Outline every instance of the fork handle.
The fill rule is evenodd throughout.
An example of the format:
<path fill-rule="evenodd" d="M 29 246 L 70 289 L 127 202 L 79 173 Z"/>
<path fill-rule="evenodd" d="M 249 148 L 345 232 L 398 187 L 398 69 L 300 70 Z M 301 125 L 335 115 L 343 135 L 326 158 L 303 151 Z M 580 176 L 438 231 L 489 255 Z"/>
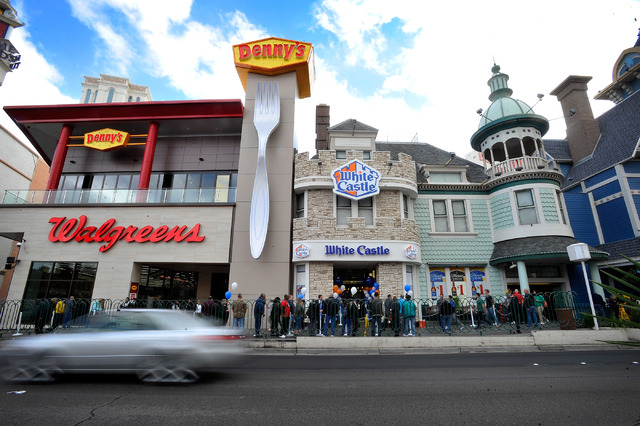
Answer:
<path fill-rule="evenodd" d="M 265 243 L 269 219 L 269 189 L 265 155 L 266 141 L 259 140 L 259 144 L 257 166 L 252 196 L 250 215 L 250 245 L 252 257 L 258 259 L 262 253 Z"/>

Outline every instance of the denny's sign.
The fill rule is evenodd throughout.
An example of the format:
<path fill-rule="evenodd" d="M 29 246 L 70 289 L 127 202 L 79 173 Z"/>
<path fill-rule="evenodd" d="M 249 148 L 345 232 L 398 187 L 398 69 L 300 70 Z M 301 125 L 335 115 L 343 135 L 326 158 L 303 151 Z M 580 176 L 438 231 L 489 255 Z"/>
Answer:
<path fill-rule="evenodd" d="M 107 128 L 84 134 L 84 146 L 103 151 L 107 151 L 126 146 L 128 144 L 130 137 L 129 133 Z"/>
<path fill-rule="evenodd" d="M 295 71 L 297 75 L 299 98 L 305 98 L 311 96 L 311 86 L 315 79 L 313 48 L 312 44 L 277 38 L 269 38 L 233 46 L 235 66 L 244 88 L 246 88 L 248 72 L 271 76 L 282 74 Z"/>

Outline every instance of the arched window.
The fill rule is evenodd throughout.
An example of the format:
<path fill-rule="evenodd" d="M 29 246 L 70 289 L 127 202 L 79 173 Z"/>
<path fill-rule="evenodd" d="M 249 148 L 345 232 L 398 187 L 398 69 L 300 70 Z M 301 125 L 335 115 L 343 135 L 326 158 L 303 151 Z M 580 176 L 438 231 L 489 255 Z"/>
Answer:
<path fill-rule="evenodd" d="M 133 98 L 134 97 L 130 96 L 129 95 L 128 102 L 132 102 Z"/>
<path fill-rule="evenodd" d="M 140 102 L 140 97 L 137 97 L 136 100 L 136 102 Z"/>
<path fill-rule="evenodd" d="M 111 88 L 108 93 L 107 101 L 105 102 L 109 103 L 113 102 L 113 98 L 115 93 L 115 90 L 112 88 Z"/>
<path fill-rule="evenodd" d="M 87 89 L 86 95 L 84 101 L 85 105 L 87 103 L 89 103 L 91 94 L 91 89 Z"/>

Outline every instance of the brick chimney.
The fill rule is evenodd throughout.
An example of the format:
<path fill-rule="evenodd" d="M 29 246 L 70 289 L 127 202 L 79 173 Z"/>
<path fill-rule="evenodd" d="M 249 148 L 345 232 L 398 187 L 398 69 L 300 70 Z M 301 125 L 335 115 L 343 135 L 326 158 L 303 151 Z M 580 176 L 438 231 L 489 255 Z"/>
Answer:
<path fill-rule="evenodd" d="M 316 106 L 316 150 L 329 150 L 328 130 L 330 122 L 330 106 L 325 104 L 321 104 Z"/>
<path fill-rule="evenodd" d="M 574 164 L 592 154 L 601 134 L 598 122 L 594 117 L 587 94 L 587 83 L 593 78 L 586 76 L 572 76 L 568 77 L 557 87 L 550 94 L 556 96 L 561 104 L 567 128 L 567 137 L 572 159 Z"/>

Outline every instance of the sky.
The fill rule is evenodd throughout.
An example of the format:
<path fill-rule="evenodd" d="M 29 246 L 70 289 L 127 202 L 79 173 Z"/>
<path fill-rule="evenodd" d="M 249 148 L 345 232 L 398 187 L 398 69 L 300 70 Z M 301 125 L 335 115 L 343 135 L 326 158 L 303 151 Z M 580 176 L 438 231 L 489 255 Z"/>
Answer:
<path fill-rule="evenodd" d="M 331 126 L 352 118 L 378 129 L 379 142 L 425 142 L 463 156 L 471 151 L 470 139 L 481 121 L 476 110 L 490 106 L 488 82 L 494 62 L 510 77 L 509 84 L 514 96 L 551 121 L 546 138 L 565 138 L 566 128 L 558 100 L 549 94 L 569 75 L 592 76 L 588 93 L 596 117 L 615 105 L 611 102 L 592 100 L 597 93 L 612 82 L 612 68 L 621 51 L 635 44 L 640 26 L 640 0 L 539 0 L 535 2 L 488 0 L 484 1 L 366 0 L 287 0 L 268 2 L 253 0 L 10 0 L 24 26 L 14 30 L 10 40 L 22 55 L 20 68 L 7 75 L 0 89 L 0 106 L 79 103 L 84 77 L 106 74 L 129 78 L 132 83 L 149 86 L 154 101 L 202 99 L 244 99 L 245 94 L 233 64 L 232 45 L 274 36 L 314 44 L 316 78 L 310 98 L 297 101 L 298 151 L 315 153 L 315 105 L 328 104 L 331 108 Z M 25 138 L 4 112 L 0 112 L 0 124 L 25 142 Z M 546 95 L 538 104 L 537 93 Z"/>

